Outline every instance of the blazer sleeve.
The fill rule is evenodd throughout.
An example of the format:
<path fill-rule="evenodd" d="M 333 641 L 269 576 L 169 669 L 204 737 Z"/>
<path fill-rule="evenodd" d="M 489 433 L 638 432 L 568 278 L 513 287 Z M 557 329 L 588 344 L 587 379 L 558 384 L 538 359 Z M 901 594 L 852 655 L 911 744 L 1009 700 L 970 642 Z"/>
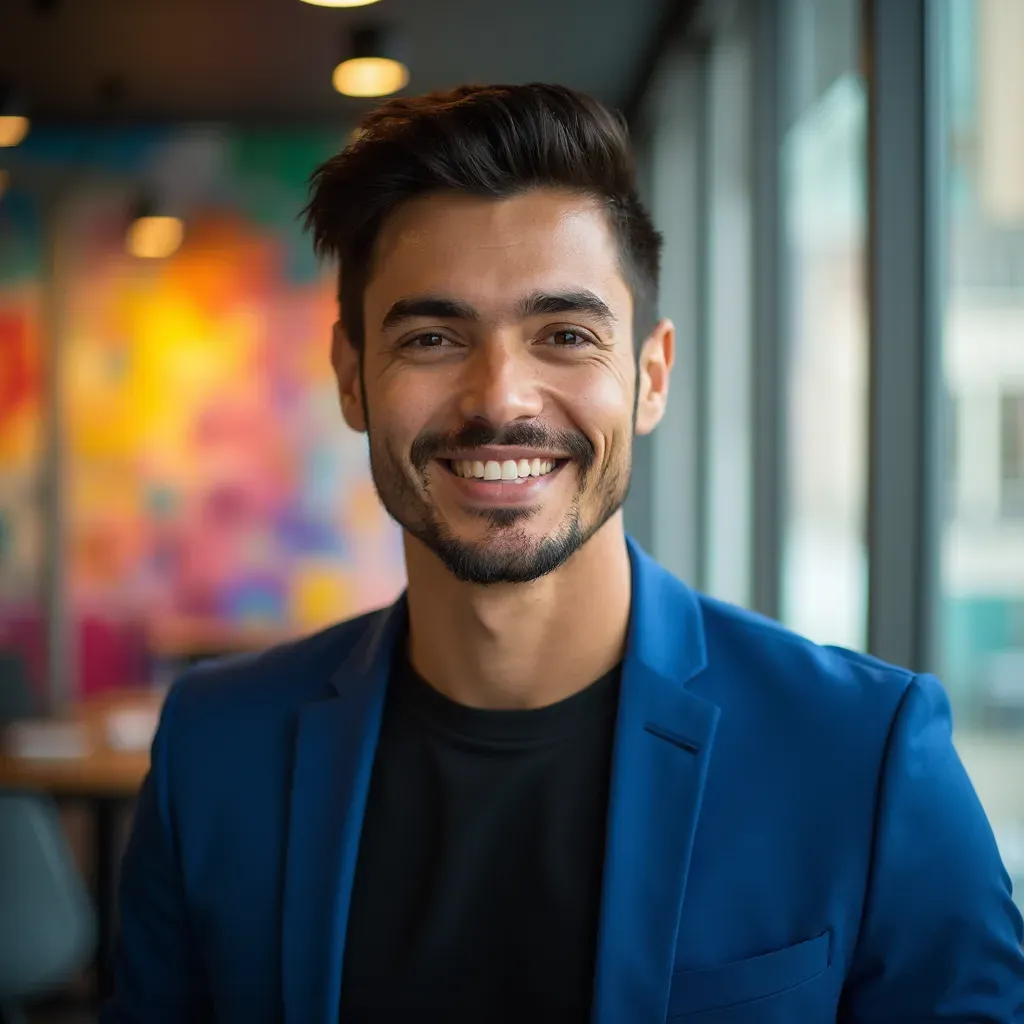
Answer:
<path fill-rule="evenodd" d="M 100 1012 L 99 1024 L 197 1024 L 214 1019 L 195 937 L 190 926 L 180 868 L 173 837 L 168 768 L 170 739 L 174 726 L 179 683 L 169 693 L 152 747 L 151 767 L 137 802 L 132 830 L 122 862 L 119 896 L 120 930 L 116 952 L 113 996 Z"/>
<path fill-rule="evenodd" d="M 839 1019 L 847 1024 L 955 1022 L 978 1024 L 1024 1022 L 1024 958 L 1021 951 L 1022 921 L 1011 897 L 1011 885 L 984 812 L 953 745 L 949 704 L 942 686 L 931 676 L 918 676 L 908 685 L 892 725 L 881 776 L 867 898 L 861 930 L 843 994 Z"/>

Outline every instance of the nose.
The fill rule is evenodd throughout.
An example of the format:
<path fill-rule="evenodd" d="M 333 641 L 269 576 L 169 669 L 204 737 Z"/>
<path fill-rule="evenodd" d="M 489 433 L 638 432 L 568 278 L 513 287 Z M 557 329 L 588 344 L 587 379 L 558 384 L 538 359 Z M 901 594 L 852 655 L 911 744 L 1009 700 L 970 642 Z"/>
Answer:
<path fill-rule="evenodd" d="M 538 417 L 543 410 L 543 402 L 537 374 L 526 353 L 520 352 L 518 344 L 489 339 L 477 347 L 465 364 L 465 373 L 460 385 L 460 411 L 465 421 L 484 420 L 493 426 L 498 427 L 518 419 Z"/>

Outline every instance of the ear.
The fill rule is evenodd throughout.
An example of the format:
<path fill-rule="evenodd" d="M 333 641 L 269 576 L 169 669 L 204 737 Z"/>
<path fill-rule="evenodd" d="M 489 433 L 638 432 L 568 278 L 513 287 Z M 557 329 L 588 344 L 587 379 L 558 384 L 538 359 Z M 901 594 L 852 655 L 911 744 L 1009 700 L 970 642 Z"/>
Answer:
<path fill-rule="evenodd" d="M 670 374 L 674 359 L 674 327 L 671 321 L 664 319 L 659 322 L 643 344 L 638 361 L 638 391 L 635 430 L 638 435 L 649 435 L 659 423 L 664 413 L 669 391 Z"/>
<path fill-rule="evenodd" d="M 352 344 L 339 319 L 334 325 L 332 339 L 331 360 L 336 378 L 343 417 L 349 427 L 358 432 L 365 432 L 367 428 L 366 412 L 363 402 L 363 390 L 361 386 L 360 373 L 361 357 Z"/>

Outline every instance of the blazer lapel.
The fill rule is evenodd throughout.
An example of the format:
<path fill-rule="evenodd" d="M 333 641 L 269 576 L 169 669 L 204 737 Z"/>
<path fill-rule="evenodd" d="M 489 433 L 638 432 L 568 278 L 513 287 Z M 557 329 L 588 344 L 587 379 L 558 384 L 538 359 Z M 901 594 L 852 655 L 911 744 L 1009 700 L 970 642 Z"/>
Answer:
<path fill-rule="evenodd" d="M 594 995 L 593 1024 L 653 1024 L 666 1018 L 676 939 L 691 853 L 719 708 L 686 689 L 687 682 L 706 666 L 702 613 L 694 594 L 630 543 L 633 583 L 630 631 L 624 663 L 613 763 Z"/>
<path fill-rule="evenodd" d="M 284 1014 L 289 1024 L 333 1024 L 337 1021 L 346 928 L 359 840 L 395 641 L 405 621 L 405 600 L 380 613 L 331 679 L 336 695 L 303 708 L 299 718 L 294 759 L 284 890 L 282 955 Z"/>

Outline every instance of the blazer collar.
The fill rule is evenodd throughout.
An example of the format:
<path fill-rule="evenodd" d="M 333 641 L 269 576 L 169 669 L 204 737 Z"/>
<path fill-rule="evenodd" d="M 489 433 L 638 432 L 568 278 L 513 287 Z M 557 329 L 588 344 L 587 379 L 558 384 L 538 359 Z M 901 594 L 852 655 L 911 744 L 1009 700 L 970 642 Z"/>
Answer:
<path fill-rule="evenodd" d="M 283 903 L 282 973 L 285 1019 L 288 1024 L 333 1024 L 337 1021 L 346 927 L 359 841 L 393 653 L 407 616 L 404 595 L 396 604 L 372 617 L 369 627 L 331 677 L 332 698 L 307 705 L 299 714 L 294 755 Z"/>
<path fill-rule="evenodd" d="M 629 541 L 633 586 L 630 622 L 614 748 L 592 1019 L 595 1024 L 652 1024 L 666 1020 L 678 928 L 719 708 L 688 689 L 688 683 L 707 666 L 707 654 L 701 607 L 696 595 Z"/>

